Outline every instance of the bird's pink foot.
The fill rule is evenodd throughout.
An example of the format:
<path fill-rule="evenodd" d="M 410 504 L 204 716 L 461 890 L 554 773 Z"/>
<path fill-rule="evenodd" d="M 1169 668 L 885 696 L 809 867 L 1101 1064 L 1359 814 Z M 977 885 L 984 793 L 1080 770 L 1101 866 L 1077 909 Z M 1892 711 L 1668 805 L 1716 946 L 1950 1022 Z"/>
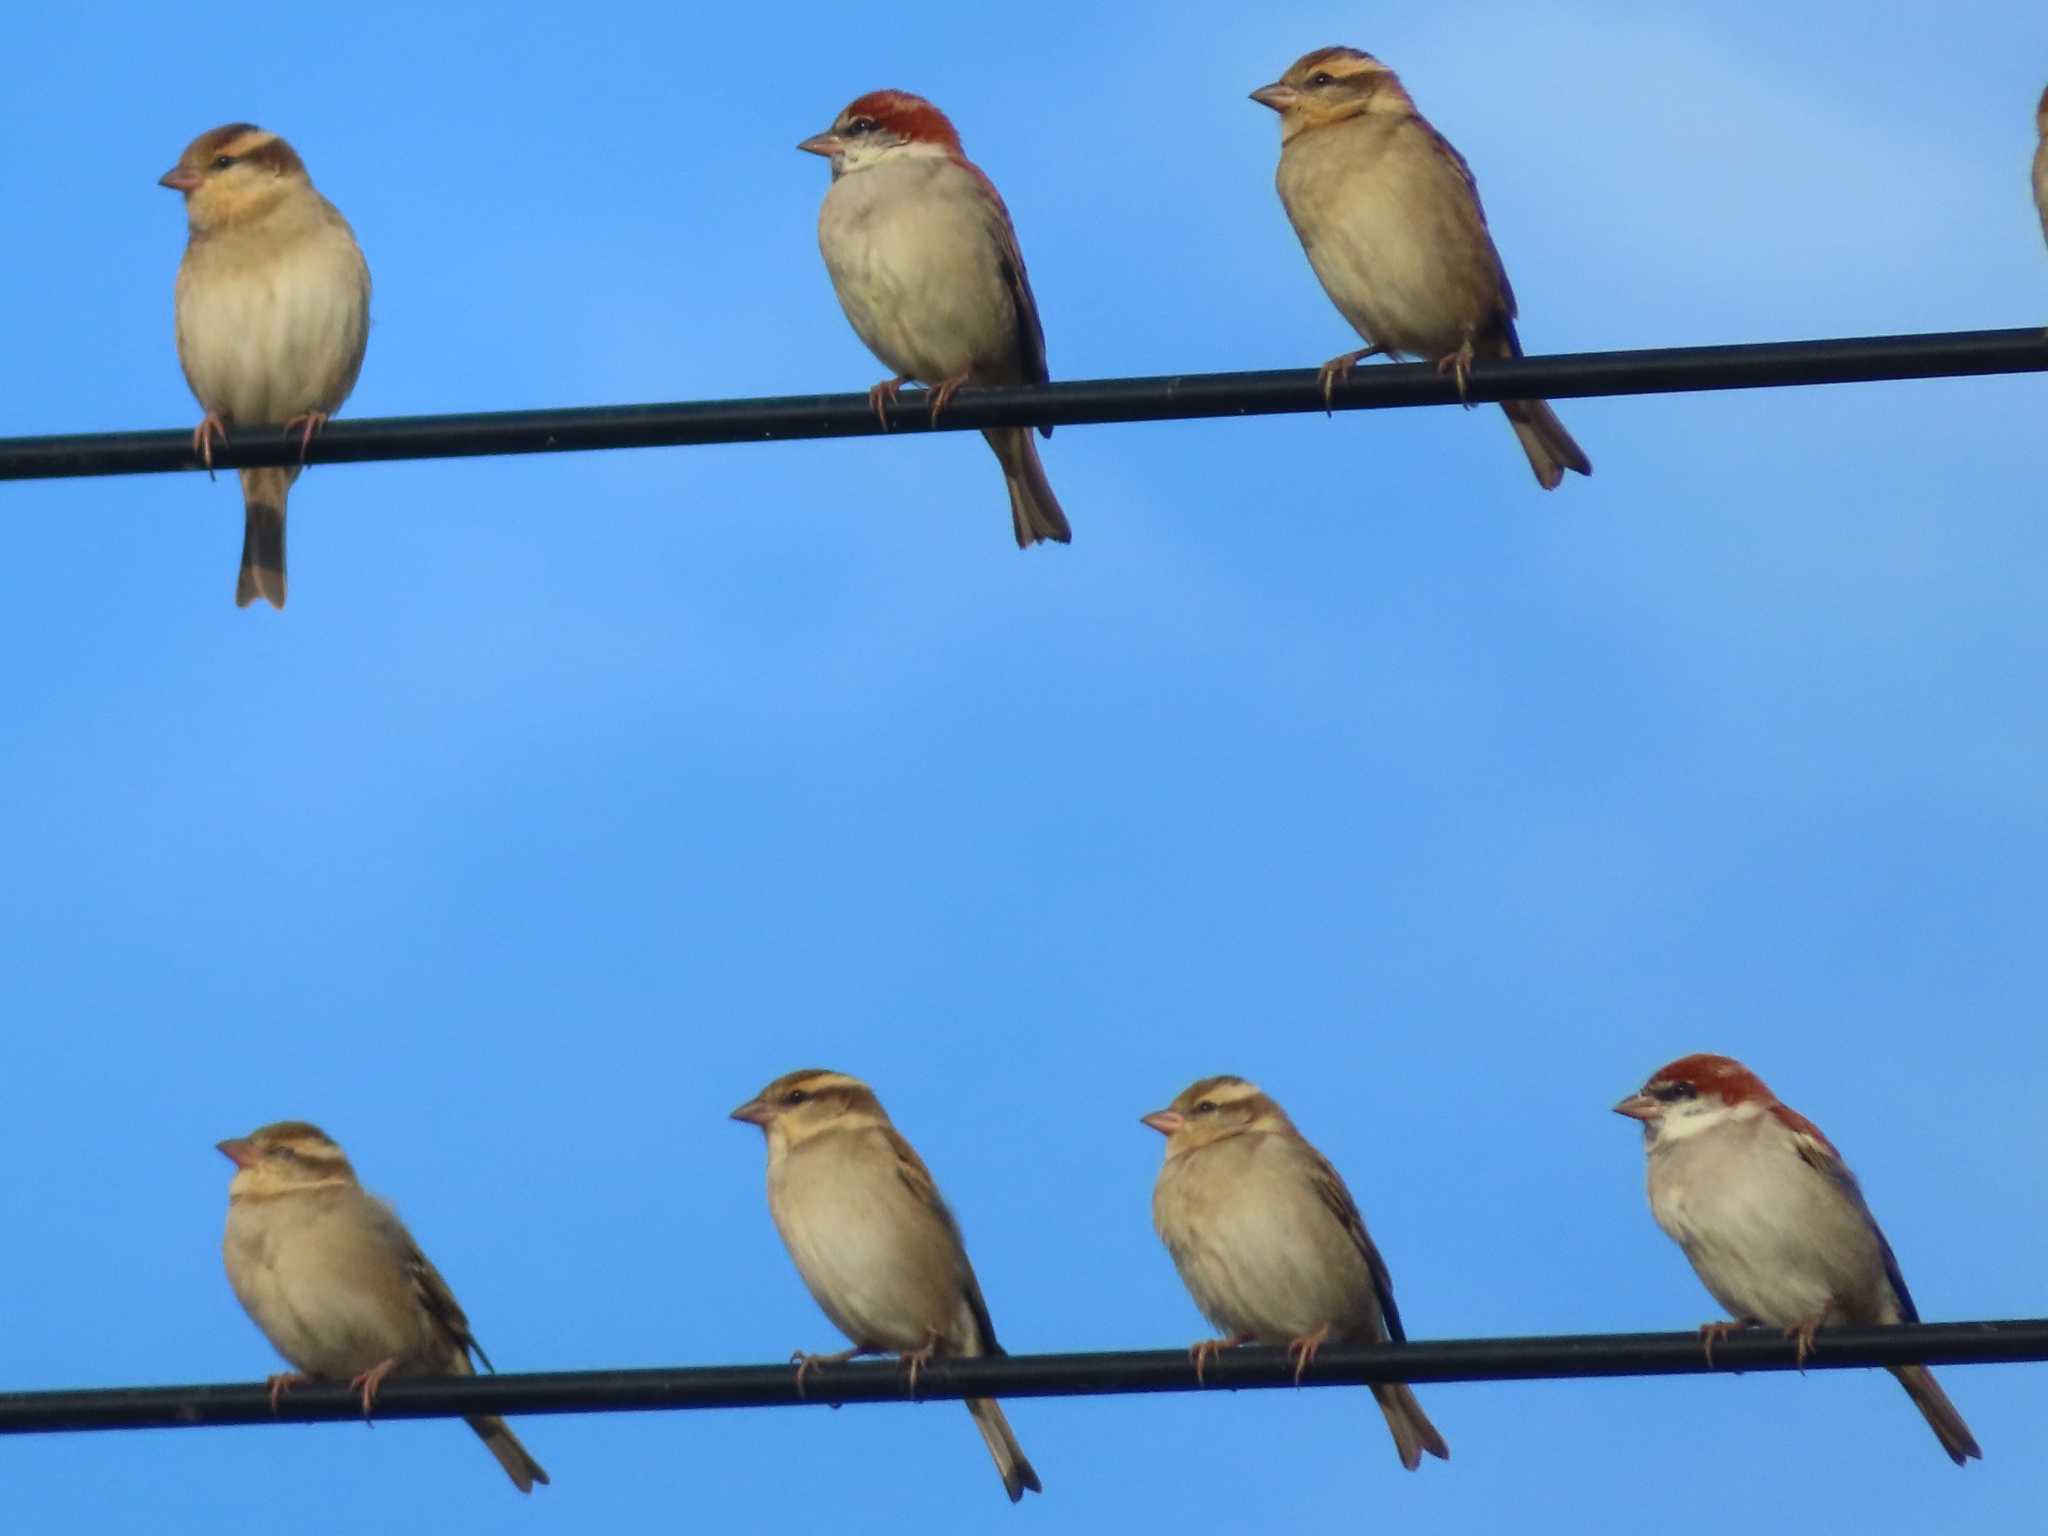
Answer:
<path fill-rule="evenodd" d="M 916 1350 L 900 1352 L 900 1358 L 907 1368 L 909 1395 L 915 1399 L 919 1371 L 936 1353 L 939 1341 L 937 1334 L 933 1332 L 922 1347 Z"/>
<path fill-rule="evenodd" d="M 1299 1387 L 1303 1375 L 1316 1356 L 1321 1346 L 1329 1336 L 1330 1326 L 1326 1324 L 1313 1334 L 1290 1341 L 1288 1348 L 1289 1356 L 1295 1361 L 1294 1382 Z"/>
<path fill-rule="evenodd" d="M 193 452 L 201 461 L 211 479 L 213 474 L 213 443 L 216 435 L 223 446 L 227 445 L 229 439 L 224 419 L 219 413 L 208 411 L 195 430 L 193 436 Z"/>
<path fill-rule="evenodd" d="M 364 1417 L 367 1421 L 371 1416 L 375 1396 L 382 1383 L 398 1366 L 399 1360 L 394 1357 L 385 1360 L 350 1381 L 351 1388 L 360 1390 Z"/>
<path fill-rule="evenodd" d="M 284 431 L 288 440 L 295 431 L 300 434 L 300 457 L 303 464 L 311 440 L 325 425 L 329 419 L 329 412 L 314 410 L 285 422 Z"/>
<path fill-rule="evenodd" d="M 1198 1385 L 1205 1385 L 1205 1367 L 1222 1349 L 1233 1348 L 1253 1342 L 1251 1335 L 1240 1335 L 1202 1340 L 1190 1346 L 1189 1351 L 1194 1367 Z"/>
<path fill-rule="evenodd" d="M 830 1354 L 813 1354 L 800 1350 L 792 1351 L 791 1360 L 796 1366 L 795 1383 L 800 1398 L 806 1396 L 805 1380 L 808 1373 L 819 1366 L 843 1364 L 867 1352 L 857 1347 Z"/>
<path fill-rule="evenodd" d="M 1375 346 L 1334 357 L 1320 367 L 1318 375 L 1327 415 L 1333 413 L 1333 392 L 1337 383 L 1348 380 L 1357 363 L 1382 353 L 1385 349 Z"/>
<path fill-rule="evenodd" d="M 1460 402 L 1469 409 L 1473 404 L 1467 397 L 1467 383 L 1470 367 L 1475 354 L 1472 341 L 1469 334 L 1459 349 L 1438 360 L 1436 367 L 1438 373 L 1451 372 L 1454 376 Z"/>
<path fill-rule="evenodd" d="M 281 1398 L 293 1387 L 311 1380 L 309 1376 L 299 1373 L 288 1372 L 275 1374 L 267 1378 L 270 1406 L 273 1414 L 277 1414 Z"/>
<path fill-rule="evenodd" d="M 912 381 L 909 375 L 899 375 L 891 379 L 883 381 L 870 388 L 869 395 L 870 405 L 885 431 L 890 427 L 885 408 L 896 401 L 903 385 Z"/>
<path fill-rule="evenodd" d="M 948 405 L 959 388 L 969 382 L 969 374 L 963 373 L 941 381 L 932 388 L 928 419 L 935 427 L 941 413 Z"/>
<path fill-rule="evenodd" d="M 1714 1345 L 1739 1331 L 1743 1325 L 1728 1321 L 1717 1321 L 1700 1324 L 1699 1333 L 1707 1366 L 1712 1367 Z"/>
<path fill-rule="evenodd" d="M 1806 1359 L 1814 1352 L 1816 1346 L 1815 1337 L 1821 1322 L 1817 1319 L 1788 1327 L 1783 1330 L 1785 1337 L 1796 1339 L 1795 1364 L 1803 1372 Z"/>

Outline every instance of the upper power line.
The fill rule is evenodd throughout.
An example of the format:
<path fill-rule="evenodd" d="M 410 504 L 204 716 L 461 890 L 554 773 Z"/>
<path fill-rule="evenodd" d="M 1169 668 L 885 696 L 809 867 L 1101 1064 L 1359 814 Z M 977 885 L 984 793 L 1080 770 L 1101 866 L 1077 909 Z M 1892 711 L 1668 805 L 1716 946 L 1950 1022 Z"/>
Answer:
<path fill-rule="evenodd" d="M 1696 1332 L 1470 1339 L 1324 1347 L 1299 1383 L 1308 1388 L 1383 1381 L 1422 1383 L 1818 1370 L 1911 1364 L 1952 1365 L 2048 1361 L 2048 1319 L 2015 1320 L 1825 1329 L 1801 1366 L 1795 1341 L 1772 1329 L 1741 1330 L 1715 1343 L 1710 1364 Z M 908 1396 L 903 1366 L 886 1361 L 816 1368 L 799 1391 L 794 1368 L 786 1364 L 587 1371 L 474 1377 L 393 1377 L 379 1388 L 375 1416 L 394 1420 L 480 1414 L 578 1413 L 899 1402 Z M 1187 1350 L 930 1359 L 916 1379 L 918 1399 L 1072 1396 L 1293 1387 L 1295 1366 L 1284 1349 L 1249 1347 L 1220 1351 L 1208 1361 L 1199 1385 Z M 362 1416 L 361 1393 L 341 1382 L 296 1386 L 273 1409 L 264 1383 L 0 1393 L 0 1434 L 338 1421 Z"/>
<path fill-rule="evenodd" d="M 1465 396 L 1470 403 L 1795 386 L 2048 371 L 2048 331 L 2019 329 L 1554 355 L 1475 364 Z M 869 436 L 884 431 L 865 393 L 332 421 L 304 452 L 310 464 Z M 1057 382 L 1041 386 L 961 390 L 946 407 L 938 431 L 1025 425 L 1052 426 L 1318 412 L 1326 405 L 1315 369 Z M 0 439 L 0 481 L 196 470 L 192 430 L 181 429 Z M 1428 364 L 1363 366 L 1336 387 L 1331 404 L 1339 410 L 1456 404 L 1456 383 Z M 244 428 L 213 454 L 216 469 L 293 463 L 302 451 L 280 429 Z M 891 431 L 928 429 L 925 392 L 909 391 L 886 410 Z"/>

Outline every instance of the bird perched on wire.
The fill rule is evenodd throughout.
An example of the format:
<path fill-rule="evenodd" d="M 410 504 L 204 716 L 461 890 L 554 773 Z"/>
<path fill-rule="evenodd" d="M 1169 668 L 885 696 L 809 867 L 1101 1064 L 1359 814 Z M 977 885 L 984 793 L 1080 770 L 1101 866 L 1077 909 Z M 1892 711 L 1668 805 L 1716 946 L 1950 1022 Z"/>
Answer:
<path fill-rule="evenodd" d="M 928 100 L 903 91 L 883 90 L 861 96 L 845 108 L 827 131 L 803 140 L 797 148 L 830 158 L 833 177 L 818 222 L 821 251 L 843 310 L 862 341 L 896 376 L 869 391 L 878 415 L 906 381 L 928 385 L 933 422 L 963 385 L 1014 385 L 1049 381 L 1043 332 L 1015 231 L 1006 207 L 989 178 L 964 156 L 959 135 L 948 118 Z M 1002 466 L 1020 549 L 1040 540 L 1070 542 L 1071 529 L 1043 469 L 1028 427 L 988 428 L 983 434 Z"/>
<path fill-rule="evenodd" d="M 1405 1342 L 1388 1271 L 1342 1178 L 1270 1097 L 1242 1077 L 1216 1076 L 1191 1084 L 1168 1108 L 1143 1116 L 1142 1122 L 1167 1136 L 1165 1156 L 1153 1197 L 1154 1223 L 1198 1309 L 1226 1336 L 1193 1347 L 1197 1376 L 1218 1349 L 1253 1342 L 1286 1347 L 1295 1358 L 1297 1383 L 1323 1343 Z M 1406 1468 L 1416 1470 L 1423 1452 L 1448 1460 L 1449 1448 L 1406 1384 L 1370 1384 Z"/>
<path fill-rule="evenodd" d="M 808 1290 L 853 1347 L 833 1355 L 798 1355 L 798 1383 L 818 1364 L 839 1363 L 864 1353 L 898 1352 L 906 1363 L 913 1395 L 919 1368 L 934 1355 L 975 1357 L 1003 1355 L 959 1230 L 924 1163 L 892 1124 L 869 1086 L 841 1073 L 806 1068 L 780 1077 L 733 1111 L 731 1118 L 760 1127 L 766 1140 L 768 1200 L 772 1217 Z M 966 1405 L 992 1454 L 1011 1502 L 1042 1486 L 995 1400 L 968 1399 Z"/>
<path fill-rule="evenodd" d="M 250 124 L 235 122 L 194 139 L 159 184 L 183 193 L 190 232 L 175 288 L 176 344 L 186 380 L 206 413 L 194 434 L 194 452 L 211 471 L 214 443 L 265 425 L 299 437 L 300 452 L 350 394 L 364 358 L 369 325 L 370 275 L 347 221 L 312 185 L 301 159 L 281 137 Z M 239 472 L 245 503 L 245 537 L 235 602 L 245 607 L 259 597 L 282 609 L 286 599 L 285 504 L 299 466 L 245 468 Z"/>
<path fill-rule="evenodd" d="M 294 1371 L 270 1377 L 272 1407 L 291 1386 L 312 1378 L 346 1380 L 360 1392 L 366 1419 L 380 1385 L 389 1375 L 473 1375 L 471 1354 L 491 1368 L 451 1290 L 388 1205 L 364 1191 L 341 1148 L 310 1123 L 287 1121 L 217 1144 L 234 1165 L 224 1246 L 227 1275 L 239 1302 Z M 500 1417 L 473 1415 L 465 1418 L 522 1493 L 550 1480 Z"/>
<path fill-rule="evenodd" d="M 1920 1318 L 1889 1244 L 1870 1213 L 1853 1173 L 1818 1127 L 1783 1103 L 1744 1065 L 1723 1055 L 1695 1054 L 1673 1061 L 1613 1109 L 1643 1124 L 1649 1199 L 1656 1222 L 1682 1248 L 1703 1284 L 1737 1323 L 1711 1323 L 1701 1329 L 1710 1362 L 1713 1342 L 1739 1326 L 1771 1326 L 1797 1338 L 1800 1361 L 1814 1348 L 1816 1333 L 1827 1326 L 1914 1323 Z M 1966 1423 L 1925 1366 L 1890 1367 L 1957 1466 L 1982 1454 Z"/>
<path fill-rule="evenodd" d="M 1333 303 L 1369 345 L 1332 359 L 1320 369 L 1325 399 L 1359 360 L 1379 354 L 1422 357 L 1453 373 L 1462 399 L 1473 361 L 1520 357 L 1516 301 L 1490 234 L 1472 174 L 1461 156 L 1419 111 L 1393 71 L 1369 53 L 1335 46 L 1304 55 L 1279 80 L 1251 92 L 1251 98 L 1282 114 L 1283 146 L 1276 178 L 1279 195 L 1314 270 Z M 1591 463 L 1544 400 L 1502 402 L 1540 485 L 1553 490 L 1567 469 L 1590 475 Z"/>
<path fill-rule="evenodd" d="M 2034 199 L 2043 225 L 2044 239 L 2048 239 L 2048 88 L 2044 88 L 2043 94 L 2037 107 L 2037 128 L 2040 138 L 2033 162 L 2032 178 Z"/>

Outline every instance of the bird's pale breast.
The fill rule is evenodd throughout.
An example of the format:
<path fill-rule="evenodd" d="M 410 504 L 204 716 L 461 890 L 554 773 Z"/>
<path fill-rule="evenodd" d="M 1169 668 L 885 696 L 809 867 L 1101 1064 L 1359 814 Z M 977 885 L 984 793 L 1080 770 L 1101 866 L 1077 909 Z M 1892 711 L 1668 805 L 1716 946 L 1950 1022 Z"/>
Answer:
<path fill-rule="evenodd" d="M 1368 116 L 1305 131 L 1286 143 L 1277 176 L 1277 187 L 1310 261 L 1331 300 L 1368 342 L 1393 352 L 1435 359 L 1456 350 L 1470 333 L 1484 342 L 1495 328 L 1502 309 L 1503 277 L 1475 195 L 1454 162 L 1442 155 L 1430 131 L 1411 121 Z"/>
<path fill-rule="evenodd" d="M 178 352 L 192 390 L 206 409 L 239 423 L 281 423 L 310 411 L 336 411 L 352 389 L 364 355 L 368 325 L 368 275 L 359 251 L 338 216 L 322 205 L 323 218 L 307 220 L 283 234 L 265 227 L 220 232 L 189 246 L 176 286 Z"/>
<path fill-rule="evenodd" d="M 827 193 L 820 220 L 820 246 L 843 309 L 862 342 L 891 370 L 928 384 L 967 373 L 982 384 L 1022 380 L 1016 309 L 1001 273 L 990 208 L 972 174 L 947 159 L 912 157 L 875 165 L 837 178 Z"/>
<path fill-rule="evenodd" d="M 1718 1126 L 1697 1136 L 1651 1148 L 1648 1182 L 1653 1213 L 1660 1226 L 1680 1245 L 1708 1290 L 1733 1316 L 1784 1328 L 1823 1319 L 1833 1322 L 1889 1322 L 1898 1319 L 1897 1303 L 1885 1273 L 1881 1241 L 1859 1198 L 1801 1159 L 1789 1135 L 1773 1120 L 1761 1117 Z"/>
<path fill-rule="evenodd" d="M 281 1355 L 303 1372 L 346 1379 L 391 1358 L 414 1359 L 439 1351 L 425 1313 L 414 1303 L 402 1256 L 394 1251 L 360 1190 L 314 1190 L 266 1200 L 231 1203 L 225 1241 L 228 1275 L 238 1299 Z"/>
<path fill-rule="evenodd" d="M 2033 190 L 2043 227 L 2044 238 L 2048 238 L 2048 135 L 2044 137 L 2035 157 L 2033 168 Z"/>
<path fill-rule="evenodd" d="M 825 1135 L 788 1152 L 769 1173 L 771 1213 L 807 1288 L 838 1329 L 856 1344 L 899 1350 L 921 1349 L 935 1334 L 951 1353 L 978 1353 L 976 1330 L 960 1279 L 966 1261 L 947 1223 L 898 1176 L 892 1149 L 881 1134 L 860 1131 Z"/>
<path fill-rule="evenodd" d="M 1298 1148 L 1277 1135 L 1238 1135 L 1168 1160 L 1155 1193 L 1155 1218 L 1196 1305 L 1221 1329 L 1278 1345 L 1330 1326 L 1333 1337 L 1380 1337 L 1378 1302 L 1367 1263 L 1310 1181 L 1310 1165 Z"/>

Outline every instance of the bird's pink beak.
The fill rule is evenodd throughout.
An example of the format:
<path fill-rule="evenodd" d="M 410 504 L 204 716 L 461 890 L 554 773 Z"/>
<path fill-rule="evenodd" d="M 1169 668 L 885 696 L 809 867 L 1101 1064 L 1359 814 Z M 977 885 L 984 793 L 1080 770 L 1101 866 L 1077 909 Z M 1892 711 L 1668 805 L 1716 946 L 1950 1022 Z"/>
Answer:
<path fill-rule="evenodd" d="M 247 1138 L 232 1138 L 217 1143 L 217 1149 L 234 1163 L 238 1169 L 251 1167 L 257 1160 L 258 1155 L 251 1141 Z"/>
<path fill-rule="evenodd" d="M 1250 93 L 1250 99 L 1279 112 L 1286 112 L 1299 102 L 1299 93 L 1296 88 L 1280 82 L 1276 82 L 1262 87 Z"/>
<path fill-rule="evenodd" d="M 771 1107 L 756 1098 L 744 1103 L 731 1112 L 730 1119 L 762 1127 L 765 1127 L 772 1114 Z"/>
<path fill-rule="evenodd" d="M 161 177 L 158 185 L 185 193 L 195 190 L 200 185 L 200 177 L 196 172 L 180 166 L 172 169 Z"/>
<path fill-rule="evenodd" d="M 843 141 L 834 133 L 827 131 L 812 136 L 800 142 L 796 147 L 800 151 L 812 153 L 827 157 L 833 157 L 840 153 L 843 147 Z"/>
<path fill-rule="evenodd" d="M 1647 1093 L 1639 1091 L 1613 1106 L 1613 1111 L 1619 1115 L 1646 1122 L 1655 1118 L 1660 1114 L 1662 1106 Z"/>
<path fill-rule="evenodd" d="M 1141 1123 L 1154 1129 L 1164 1135 L 1171 1136 L 1184 1126 L 1186 1118 L 1176 1111 L 1167 1109 L 1154 1112 L 1141 1117 Z"/>

